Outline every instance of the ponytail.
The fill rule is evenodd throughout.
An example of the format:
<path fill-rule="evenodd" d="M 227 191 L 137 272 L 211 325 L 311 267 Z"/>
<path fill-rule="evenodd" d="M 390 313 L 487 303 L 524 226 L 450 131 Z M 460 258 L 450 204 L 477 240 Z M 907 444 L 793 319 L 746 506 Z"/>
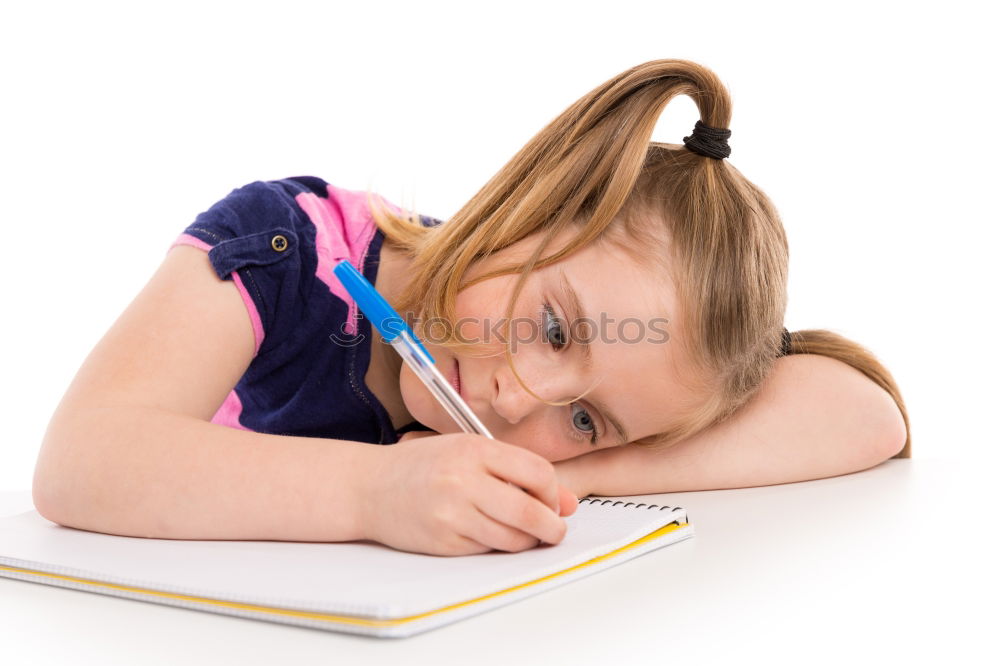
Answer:
<path fill-rule="evenodd" d="M 395 307 L 425 318 L 454 321 L 455 300 L 460 289 L 493 277 L 518 273 L 505 317 L 510 321 L 516 299 L 530 271 L 550 265 L 598 239 L 615 243 L 652 270 L 670 276 L 677 289 L 678 312 L 670 314 L 680 335 L 675 340 L 691 363 L 683 381 L 690 389 L 691 404 L 658 434 L 635 442 L 638 446 L 667 446 L 727 418 L 756 394 L 774 366 L 782 335 L 787 298 L 788 246 L 784 229 L 772 201 L 729 162 L 728 136 L 732 107 L 727 89 L 711 70 L 686 60 L 654 60 L 626 70 L 586 94 L 543 128 L 447 222 L 435 228 L 419 228 L 415 213 L 406 217 L 373 209 L 374 218 L 389 240 L 412 257 L 408 284 Z M 910 455 L 909 423 L 900 393 L 889 372 L 863 347 L 829 331 L 807 330 L 792 333 L 792 352 L 821 354 L 847 362 L 891 394 L 907 422 L 907 442 L 897 458 Z M 679 94 L 692 98 L 701 116 L 688 146 L 650 141 L 662 110 Z M 527 261 L 501 267 L 467 282 L 465 276 L 472 265 L 538 232 L 539 245 Z M 572 241 L 551 255 L 541 256 L 551 239 L 569 227 L 575 232 Z M 514 368 L 509 346 L 504 353 L 516 379 L 533 396 Z M 439 343 L 445 347 L 462 348 L 467 344 L 456 338 Z"/>

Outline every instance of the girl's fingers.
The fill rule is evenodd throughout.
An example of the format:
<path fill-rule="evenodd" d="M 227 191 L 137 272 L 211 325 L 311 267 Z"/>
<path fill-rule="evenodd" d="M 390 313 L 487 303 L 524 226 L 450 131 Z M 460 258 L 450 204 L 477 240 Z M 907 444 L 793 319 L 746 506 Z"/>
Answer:
<path fill-rule="evenodd" d="M 475 495 L 474 504 L 483 515 L 483 521 L 473 521 L 474 528 L 465 535 L 499 550 L 518 551 L 537 545 L 536 541 L 551 544 L 559 543 L 564 537 L 567 529 L 564 521 L 550 509 L 518 487 L 499 480 L 493 480 L 483 485 Z"/>
<path fill-rule="evenodd" d="M 543 504 L 554 516 L 558 516 L 560 507 L 559 485 L 554 465 L 537 454 L 517 446 L 497 441 L 491 440 L 483 457 L 487 468 L 495 477 L 514 485 Z"/>
<path fill-rule="evenodd" d="M 462 537 L 492 550 L 511 552 L 518 552 L 538 546 L 540 542 L 539 539 L 522 531 L 499 522 L 477 509 L 473 509 L 478 514 L 471 519 L 466 529 L 460 533 Z"/>

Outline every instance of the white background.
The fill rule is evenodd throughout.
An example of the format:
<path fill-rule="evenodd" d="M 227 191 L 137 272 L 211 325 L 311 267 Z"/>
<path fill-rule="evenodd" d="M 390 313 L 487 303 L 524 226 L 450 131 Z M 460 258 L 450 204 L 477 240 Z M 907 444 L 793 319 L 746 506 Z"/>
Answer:
<path fill-rule="evenodd" d="M 625 69 L 648 60 L 675 57 L 699 61 L 719 73 L 734 97 L 732 162 L 771 196 L 782 214 L 791 246 L 789 329 L 826 327 L 869 346 L 895 374 L 909 408 L 915 458 L 996 459 L 992 422 L 996 375 L 995 304 L 997 98 L 991 24 L 978 8 L 987 3 L 803 4 L 664 2 L 340 3 L 249 2 L 152 5 L 148 3 L 6 3 L 0 14 L 0 196 L 4 245 L 0 270 L 3 292 L 0 490 L 29 489 L 35 459 L 48 419 L 85 356 L 156 269 L 173 239 L 196 215 L 234 188 L 253 180 L 312 174 L 349 189 L 373 188 L 391 200 L 446 219 L 548 121 L 589 90 Z M 653 139 L 679 143 L 697 120 L 693 104 L 682 99 L 668 106 Z"/>

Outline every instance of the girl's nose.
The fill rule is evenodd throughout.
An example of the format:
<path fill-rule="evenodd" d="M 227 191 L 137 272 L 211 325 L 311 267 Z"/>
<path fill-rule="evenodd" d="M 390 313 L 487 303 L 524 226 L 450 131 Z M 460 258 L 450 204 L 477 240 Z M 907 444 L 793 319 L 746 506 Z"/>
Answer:
<path fill-rule="evenodd" d="M 495 412 L 510 424 L 516 424 L 536 410 L 550 407 L 527 392 L 518 382 L 509 367 L 505 364 L 494 374 L 494 394 L 492 405 Z M 519 366 L 518 370 L 522 379 L 528 387 L 539 396 L 548 400 L 553 400 L 559 395 L 555 383 L 559 381 L 558 377 L 543 378 L 527 372 Z"/>

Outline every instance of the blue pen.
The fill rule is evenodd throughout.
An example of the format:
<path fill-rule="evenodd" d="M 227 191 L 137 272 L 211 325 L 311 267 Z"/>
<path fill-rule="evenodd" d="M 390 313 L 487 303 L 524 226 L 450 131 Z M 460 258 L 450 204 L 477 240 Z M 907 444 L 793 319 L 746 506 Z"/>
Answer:
<path fill-rule="evenodd" d="M 377 329 L 384 340 L 394 348 L 461 428 L 466 432 L 493 438 L 491 434 L 444 376 L 435 368 L 435 361 L 406 322 L 376 290 L 372 284 L 346 260 L 342 260 L 334 267 L 333 272 L 356 302 L 361 310 Z"/>

